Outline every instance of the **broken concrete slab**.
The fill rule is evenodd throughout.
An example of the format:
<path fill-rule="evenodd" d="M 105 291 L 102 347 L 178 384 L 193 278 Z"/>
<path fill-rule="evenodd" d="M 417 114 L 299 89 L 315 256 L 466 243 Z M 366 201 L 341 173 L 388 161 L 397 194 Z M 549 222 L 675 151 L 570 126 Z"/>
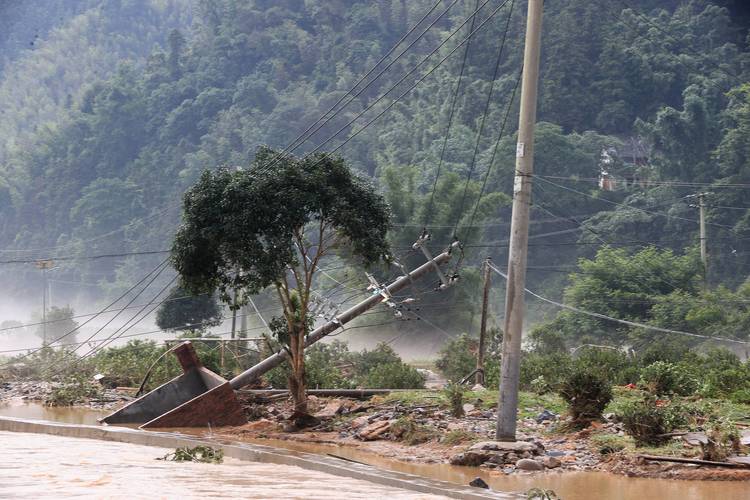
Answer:
<path fill-rule="evenodd" d="M 692 446 L 697 446 L 704 445 L 708 444 L 708 438 L 706 434 L 702 432 L 689 432 L 681 437 L 683 441 Z"/>

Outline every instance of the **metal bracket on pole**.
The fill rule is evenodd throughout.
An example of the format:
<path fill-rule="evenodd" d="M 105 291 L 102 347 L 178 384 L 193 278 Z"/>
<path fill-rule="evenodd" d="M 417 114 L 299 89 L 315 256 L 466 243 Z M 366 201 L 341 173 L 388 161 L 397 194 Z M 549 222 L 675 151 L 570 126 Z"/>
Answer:
<path fill-rule="evenodd" d="M 429 233 L 423 232 L 417 240 L 411 247 L 416 250 L 420 249 L 423 253 L 428 261 L 432 263 L 434 269 L 440 278 L 441 284 L 438 288 L 439 290 L 443 290 L 450 285 L 449 281 L 436 262 L 435 262 L 431 253 L 425 244 L 431 237 Z"/>

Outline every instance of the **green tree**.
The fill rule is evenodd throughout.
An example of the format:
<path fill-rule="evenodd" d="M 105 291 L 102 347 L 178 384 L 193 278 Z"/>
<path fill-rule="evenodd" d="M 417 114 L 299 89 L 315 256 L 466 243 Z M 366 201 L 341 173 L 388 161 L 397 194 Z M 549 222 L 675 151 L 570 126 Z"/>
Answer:
<path fill-rule="evenodd" d="M 367 264 L 389 259 L 389 250 L 386 235 L 390 222 L 390 211 L 385 201 L 369 182 L 353 174 L 342 159 L 319 153 L 299 159 L 281 155 L 269 148 L 263 147 L 258 150 L 254 164 L 247 170 L 205 172 L 199 182 L 185 194 L 183 220 L 172 246 L 172 261 L 181 278 L 182 286 L 193 293 L 220 291 L 222 299 L 228 302 L 230 289 L 253 295 L 271 286 L 277 294 L 284 316 L 274 319 L 272 329 L 290 356 L 291 370 L 289 388 L 295 403 L 295 415 L 307 415 L 304 351 L 305 338 L 314 322 L 310 312 L 312 286 L 323 258 L 328 254 L 349 251 Z"/>
<path fill-rule="evenodd" d="M 202 331 L 208 327 L 219 325 L 223 319 L 222 310 L 214 294 L 208 294 L 192 295 L 182 287 L 177 286 L 172 288 L 166 300 L 157 310 L 156 323 L 160 329 L 172 331 Z"/>
<path fill-rule="evenodd" d="M 47 324 L 38 326 L 35 334 L 48 343 L 54 343 L 59 341 L 59 345 L 69 345 L 74 344 L 78 341 L 75 333 L 69 333 L 78 327 L 78 323 L 73 318 L 75 314 L 73 308 L 68 305 L 61 307 L 53 306 L 47 311 L 46 318 Z"/>

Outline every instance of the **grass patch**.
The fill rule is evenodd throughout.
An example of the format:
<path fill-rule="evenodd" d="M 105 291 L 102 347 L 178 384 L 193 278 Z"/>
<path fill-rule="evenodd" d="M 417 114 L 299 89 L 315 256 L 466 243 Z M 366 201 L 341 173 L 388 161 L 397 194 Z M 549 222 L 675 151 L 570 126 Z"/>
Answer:
<path fill-rule="evenodd" d="M 436 439 L 439 435 L 438 431 L 431 427 L 415 423 L 410 417 L 405 416 L 398 419 L 391 426 L 390 431 L 393 436 L 410 446 L 424 443 Z"/>
<path fill-rule="evenodd" d="M 460 430 L 452 430 L 445 434 L 441 440 L 442 443 L 451 446 L 466 443 L 478 441 L 479 439 L 475 433 L 458 429 Z"/>

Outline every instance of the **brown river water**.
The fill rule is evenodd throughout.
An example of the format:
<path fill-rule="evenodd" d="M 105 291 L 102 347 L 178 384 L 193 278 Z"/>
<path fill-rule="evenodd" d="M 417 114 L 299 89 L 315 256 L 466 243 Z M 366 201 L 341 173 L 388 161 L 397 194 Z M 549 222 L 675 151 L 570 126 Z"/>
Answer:
<path fill-rule="evenodd" d="M 3 460 L 0 466 L 0 498 L 57 498 L 77 495 L 111 498 L 235 497 L 260 498 L 436 498 L 292 467 L 227 460 L 222 465 L 169 463 L 153 460 L 170 450 L 125 444 L 33 434 L 0 433 L 0 451 L 7 457 L 14 456 L 13 461 Z M 632 478 L 601 472 L 552 472 L 531 474 L 497 475 L 476 468 L 458 467 L 445 464 L 422 464 L 406 463 L 372 455 L 355 448 L 259 439 L 258 444 L 345 458 L 377 467 L 465 485 L 479 475 L 496 491 L 526 491 L 532 488 L 553 489 L 563 500 L 648 500 L 686 500 L 691 499 L 750 500 L 750 482 L 683 481 L 659 479 Z M 48 408 L 35 404 L 0 405 L 0 415 L 93 425 L 103 413 L 79 408 Z M 204 438 L 211 438 L 204 431 L 192 432 Z"/>

